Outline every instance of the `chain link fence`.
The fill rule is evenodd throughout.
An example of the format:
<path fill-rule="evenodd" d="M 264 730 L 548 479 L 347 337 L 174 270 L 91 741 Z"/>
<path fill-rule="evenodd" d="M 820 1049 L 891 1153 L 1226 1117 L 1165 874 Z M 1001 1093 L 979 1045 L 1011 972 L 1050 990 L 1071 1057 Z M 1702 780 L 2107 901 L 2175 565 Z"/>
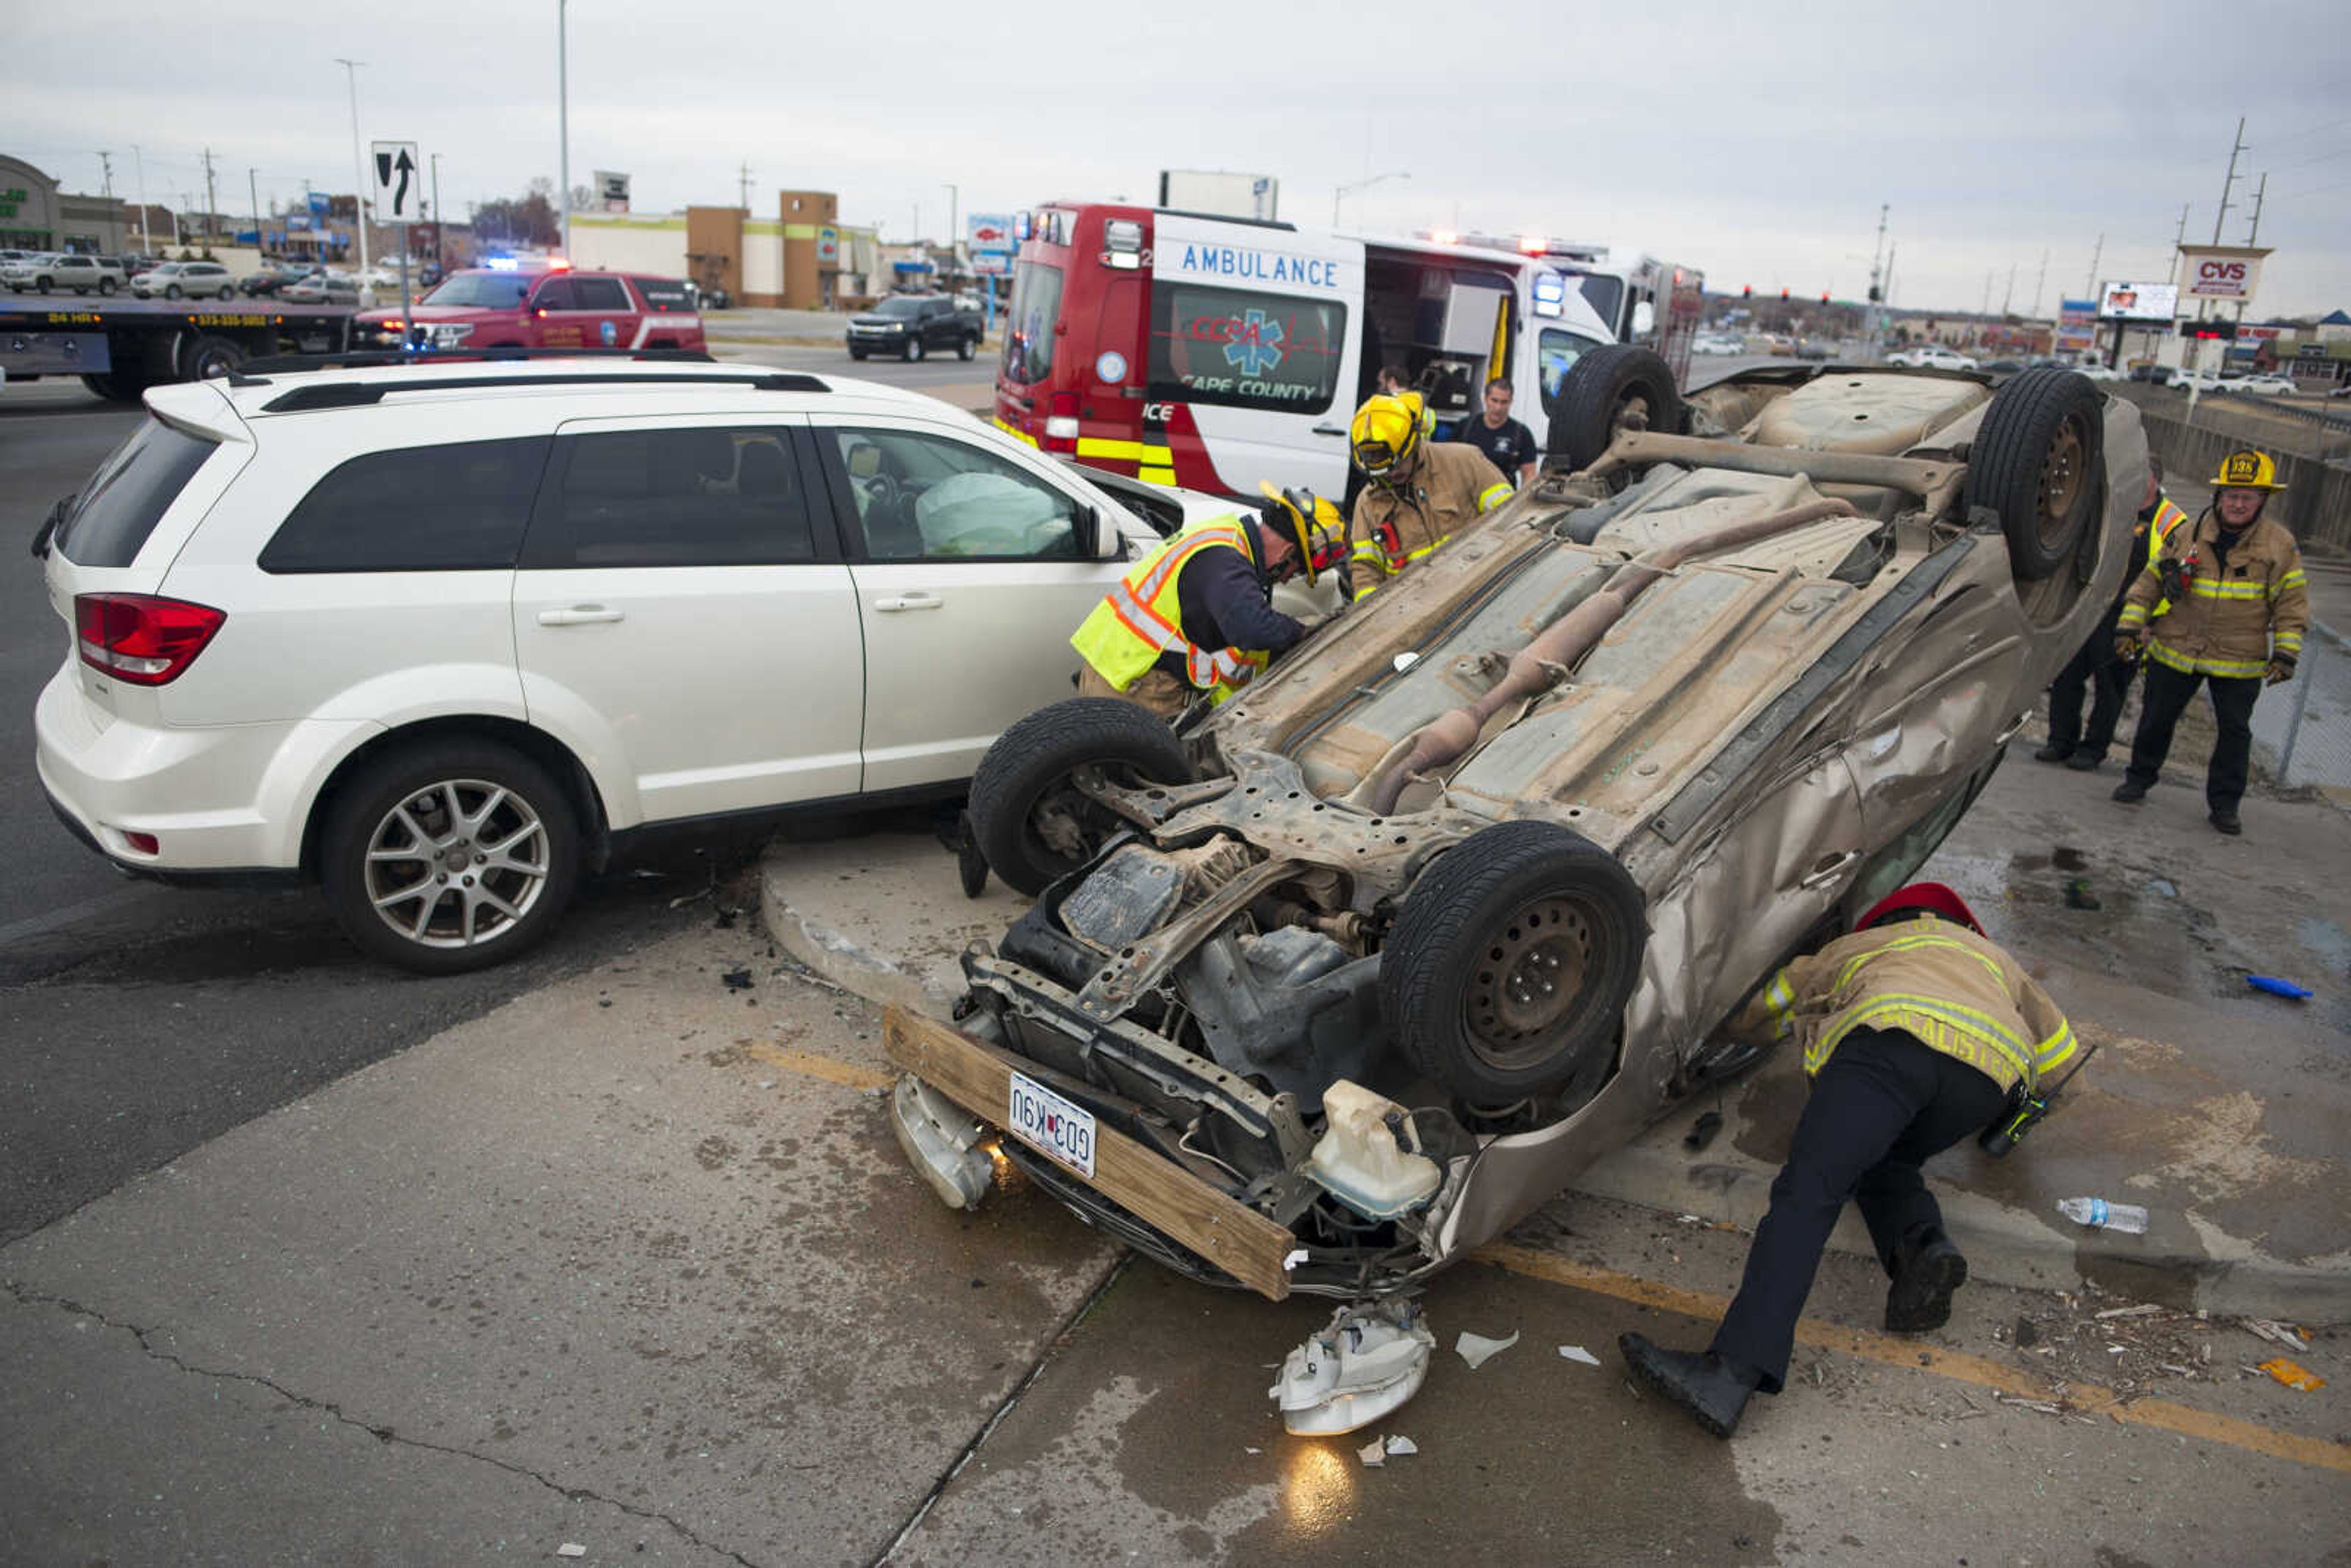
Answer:
<path fill-rule="evenodd" d="M 2305 637 L 2304 652 L 2292 682 L 2266 691 L 2254 708 L 2252 723 L 2256 750 L 2281 788 L 2312 787 L 2351 791 L 2351 643 L 2327 623 L 2313 622 Z"/>

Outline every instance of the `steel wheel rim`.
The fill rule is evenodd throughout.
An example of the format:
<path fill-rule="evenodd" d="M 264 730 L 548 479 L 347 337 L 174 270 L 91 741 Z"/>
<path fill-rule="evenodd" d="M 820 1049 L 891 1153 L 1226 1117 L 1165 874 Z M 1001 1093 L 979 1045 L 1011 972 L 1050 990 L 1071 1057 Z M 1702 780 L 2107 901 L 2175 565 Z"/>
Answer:
<path fill-rule="evenodd" d="M 1585 899 L 1553 895 L 1525 905 L 1492 930 L 1474 967 L 1464 997 L 1462 1020 L 1468 1045 L 1481 1061 L 1499 1071 L 1521 1071 L 1548 1060 L 1556 1051 L 1555 1035 L 1578 1007 L 1589 975 L 1596 970 L 1596 908 Z"/>
<path fill-rule="evenodd" d="M 364 861 L 363 889 L 378 917 L 404 940 L 433 948 L 461 949 L 496 941 L 515 929 L 543 897 L 550 872 L 551 843 L 545 825 L 528 800 L 507 787 L 486 779 L 458 779 L 438 781 L 406 794 L 382 815 L 370 835 Z"/>
<path fill-rule="evenodd" d="M 2086 445 L 2080 415 L 2069 415 L 2061 424 L 2043 465 L 2038 486 L 2036 531 L 2043 545 L 2053 549 L 2064 544 L 2067 523 L 2080 497 L 2086 476 L 2085 459 Z"/>

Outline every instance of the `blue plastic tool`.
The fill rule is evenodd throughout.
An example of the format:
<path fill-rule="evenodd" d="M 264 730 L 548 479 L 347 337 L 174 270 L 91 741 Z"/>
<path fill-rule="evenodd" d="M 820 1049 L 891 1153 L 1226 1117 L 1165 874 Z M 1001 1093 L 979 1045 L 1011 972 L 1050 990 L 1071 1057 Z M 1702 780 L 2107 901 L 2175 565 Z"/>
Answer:
<path fill-rule="evenodd" d="M 2248 982 L 2252 988 L 2266 993 L 2294 999 L 2307 999 L 2314 994 L 2310 989 L 2281 978 L 2258 975 L 2248 975 Z"/>

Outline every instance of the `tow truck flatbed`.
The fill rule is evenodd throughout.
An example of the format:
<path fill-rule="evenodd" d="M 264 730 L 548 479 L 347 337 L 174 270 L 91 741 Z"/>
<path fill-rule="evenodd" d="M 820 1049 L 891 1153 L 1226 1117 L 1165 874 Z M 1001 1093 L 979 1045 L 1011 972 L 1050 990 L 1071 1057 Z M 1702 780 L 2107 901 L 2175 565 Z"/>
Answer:
<path fill-rule="evenodd" d="M 348 350 L 357 305 L 286 303 L 272 299 L 233 300 L 77 298 L 0 294 L 0 380 L 37 379 L 43 376 L 78 376 L 101 396 L 134 402 L 148 385 L 225 374 L 246 359 L 281 353 Z"/>

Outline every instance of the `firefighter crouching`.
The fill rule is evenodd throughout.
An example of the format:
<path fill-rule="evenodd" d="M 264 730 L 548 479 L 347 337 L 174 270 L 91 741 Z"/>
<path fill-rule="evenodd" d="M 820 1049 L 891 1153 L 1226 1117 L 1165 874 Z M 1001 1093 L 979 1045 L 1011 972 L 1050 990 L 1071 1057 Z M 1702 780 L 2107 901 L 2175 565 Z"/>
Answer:
<path fill-rule="evenodd" d="M 1295 507 L 1278 501 L 1255 517 L 1240 514 L 1189 524 L 1134 565 L 1088 617 L 1070 640 L 1086 662 L 1078 684 L 1081 695 L 1120 696 L 1171 721 L 1201 695 L 1220 704 L 1308 633 L 1312 624 L 1276 611 L 1268 601 L 1272 585 L 1303 573 L 1311 587 L 1317 567 L 1311 525 Z"/>
<path fill-rule="evenodd" d="M 1458 530 L 1510 498 L 1512 486 L 1487 457 L 1473 445 L 1431 442 L 1424 407 L 1417 393 L 1374 394 L 1354 413 L 1350 429 L 1352 460 L 1369 480 L 1355 498 L 1348 528 L 1353 598 L 1362 599 L 1434 552 Z"/>
<path fill-rule="evenodd" d="M 1751 1393 L 1782 1391 L 1795 1328 L 1830 1233 L 1848 1198 L 1857 1202 L 1890 1283 L 1885 1315 L 1888 1331 L 1917 1333 L 1943 1326 L 1968 1270 L 1921 1176 L 1921 1164 L 2002 1113 L 2012 1093 L 2032 1094 L 2044 1075 L 2074 1055 L 2075 1040 L 2065 1016 L 2013 958 L 1985 937 L 1967 904 L 1948 886 L 1918 882 L 1895 893 L 1867 913 L 1854 932 L 1788 965 L 1727 1028 L 1736 1037 L 1795 1044 L 1813 1088 L 1747 1259 L 1741 1283 L 1706 1353 L 1669 1351 L 1629 1332 L 1618 1343 L 1635 1374 L 1719 1437 L 1729 1437 Z"/>
<path fill-rule="evenodd" d="M 2145 659 L 2146 686 L 2129 768 L 2112 798 L 2126 803 L 2139 803 L 2158 777 L 2179 718 L 2199 685 L 2209 681 L 2219 733 L 2205 780 L 2209 820 L 2216 831 L 2231 836 L 2241 832 L 2239 807 L 2249 778 L 2252 711 L 2263 682 L 2275 685 L 2292 679 L 2309 617 L 2306 580 L 2294 539 L 2284 525 L 2262 517 L 2269 494 L 2281 489 L 2271 457 L 2251 450 L 2230 453 L 2221 462 L 2211 505 L 2192 527 L 2178 528 L 2132 583 L 2116 627 L 2116 656 Z"/>

